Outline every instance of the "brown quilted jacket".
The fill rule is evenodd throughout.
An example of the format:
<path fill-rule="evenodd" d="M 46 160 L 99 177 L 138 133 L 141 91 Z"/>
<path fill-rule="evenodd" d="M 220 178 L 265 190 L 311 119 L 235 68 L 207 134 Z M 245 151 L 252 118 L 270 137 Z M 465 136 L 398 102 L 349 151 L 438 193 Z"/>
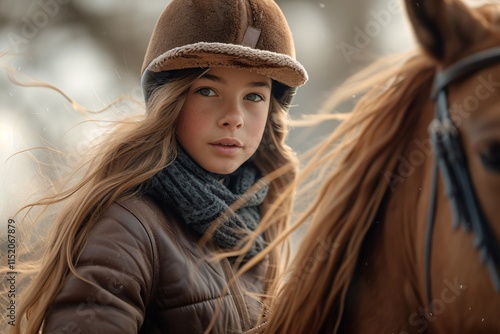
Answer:
<path fill-rule="evenodd" d="M 210 333 L 241 333 L 253 327 L 259 312 L 260 303 L 247 292 L 262 292 L 262 279 L 265 263 L 260 264 L 240 279 L 227 292 L 223 291 L 235 273 L 228 259 L 215 263 L 203 259 L 211 250 L 209 245 L 201 246 L 197 235 L 190 231 L 174 216 L 160 210 L 152 200 L 135 198 L 111 206 L 93 229 L 76 266 L 77 273 L 92 283 L 92 285 L 69 273 L 45 318 L 43 333 L 106 333 L 202 333 L 216 314 L 215 326 Z M 216 315 L 219 306 L 222 310 Z"/>

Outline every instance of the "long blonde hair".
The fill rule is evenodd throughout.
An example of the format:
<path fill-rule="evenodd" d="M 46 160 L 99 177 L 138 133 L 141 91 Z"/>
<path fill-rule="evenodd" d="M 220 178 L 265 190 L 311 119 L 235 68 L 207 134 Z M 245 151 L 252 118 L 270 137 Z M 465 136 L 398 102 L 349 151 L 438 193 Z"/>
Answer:
<path fill-rule="evenodd" d="M 45 245 L 45 253 L 38 273 L 20 298 L 21 304 L 17 311 L 17 324 L 12 329 L 12 333 L 37 333 L 42 327 L 44 315 L 55 297 L 63 280 L 70 271 L 78 277 L 75 265 L 85 245 L 88 234 L 100 216 L 113 202 L 127 199 L 139 193 L 142 184 L 175 158 L 177 150 L 175 135 L 176 121 L 181 110 L 189 87 L 201 73 L 187 75 L 158 88 L 148 101 L 145 115 L 132 117 L 119 123 L 109 136 L 103 140 L 89 161 L 85 163 L 85 173 L 79 181 L 68 189 L 46 197 L 32 204 L 25 206 L 22 210 L 30 210 L 39 207 L 43 208 L 40 217 L 46 209 L 59 204 L 64 205 L 51 226 L 50 239 Z M 255 162 L 262 173 L 266 174 L 281 166 L 295 163 L 295 156 L 292 151 L 285 143 L 287 132 L 287 109 L 272 97 L 268 123 L 264 135 L 263 144 L 259 147 Z M 268 196 L 263 204 L 264 212 L 277 197 L 279 193 L 295 179 L 295 169 L 291 168 L 288 172 L 273 180 Z M 271 281 L 279 274 L 276 270 L 281 254 L 281 249 L 275 249 L 270 255 L 270 264 L 267 276 Z M 289 223 L 286 216 L 266 233 L 268 240 L 286 229 Z M 292 199 L 291 195 L 284 203 L 286 207 L 291 207 Z"/>
<path fill-rule="evenodd" d="M 316 196 L 291 229 L 278 236 L 261 256 L 279 245 L 302 225 L 307 225 L 308 230 L 292 262 L 282 280 L 277 280 L 271 288 L 273 296 L 268 300 L 261 329 L 263 333 L 317 333 L 327 329 L 336 332 L 341 322 L 346 294 L 355 271 L 357 260 L 365 235 L 376 218 L 380 205 L 390 185 L 383 173 L 397 169 L 398 159 L 408 142 L 412 127 L 420 116 L 413 107 L 426 100 L 434 70 L 432 62 L 418 51 L 383 59 L 357 74 L 338 90 L 325 105 L 324 110 L 330 110 L 357 94 L 363 96 L 351 113 L 325 114 L 315 116 L 316 122 L 331 119 L 342 120 L 341 124 L 325 139 L 305 156 L 308 161 L 293 186 L 283 193 L 283 199 L 301 185 L 297 198 L 314 188 Z M 280 206 L 279 199 L 261 222 L 260 229 L 264 230 L 274 224 L 273 211 Z"/>

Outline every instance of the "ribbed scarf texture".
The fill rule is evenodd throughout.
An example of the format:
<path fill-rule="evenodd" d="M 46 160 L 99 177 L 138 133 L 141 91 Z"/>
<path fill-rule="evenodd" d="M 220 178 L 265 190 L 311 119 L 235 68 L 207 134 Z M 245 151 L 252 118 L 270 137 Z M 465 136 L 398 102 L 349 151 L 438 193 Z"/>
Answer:
<path fill-rule="evenodd" d="M 264 184 L 260 189 L 253 193 L 245 194 L 248 189 L 257 182 L 259 182 L 260 174 L 252 162 L 247 162 L 231 175 L 223 176 L 211 173 L 205 170 L 190 158 L 183 150 L 179 149 L 176 159 L 164 169 L 152 177 L 147 188 L 147 194 L 154 198 L 157 202 L 171 210 L 175 210 L 182 218 L 184 223 L 202 236 L 215 224 L 212 239 L 219 246 L 225 250 L 234 250 L 241 246 L 240 242 L 250 231 L 254 231 L 260 221 L 260 213 L 259 206 L 265 198 L 269 188 L 269 184 Z M 245 256 L 246 259 L 253 257 L 266 245 L 261 234 Z M 230 205 L 236 202 L 244 194 L 246 201 L 235 212 L 230 209 Z M 223 184 L 220 180 L 225 177 L 230 179 Z M 222 224 L 215 221 L 223 217 Z"/>

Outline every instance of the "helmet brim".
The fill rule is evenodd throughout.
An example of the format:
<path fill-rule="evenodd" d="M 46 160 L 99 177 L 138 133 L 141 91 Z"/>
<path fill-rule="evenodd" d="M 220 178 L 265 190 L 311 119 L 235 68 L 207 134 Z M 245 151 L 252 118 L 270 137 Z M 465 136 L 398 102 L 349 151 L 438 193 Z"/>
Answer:
<path fill-rule="evenodd" d="M 175 48 L 166 52 L 153 60 L 149 65 L 144 72 L 160 72 L 183 69 L 194 68 L 229 67 L 243 69 L 247 69 L 251 71 L 268 77 L 290 87 L 298 87 L 303 85 L 308 79 L 307 72 L 301 64 L 290 56 L 265 50 L 255 49 L 248 47 L 234 44 L 222 43 L 212 43 L 200 42 L 197 43 Z"/>

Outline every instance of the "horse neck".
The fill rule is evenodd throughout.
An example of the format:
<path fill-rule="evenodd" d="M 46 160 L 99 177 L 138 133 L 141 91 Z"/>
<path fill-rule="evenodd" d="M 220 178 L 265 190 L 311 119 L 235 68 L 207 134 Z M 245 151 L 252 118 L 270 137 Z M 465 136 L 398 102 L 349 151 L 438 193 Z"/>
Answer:
<path fill-rule="evenodd" d="M 401 110 L 405 117 L 393 139 L 396 143 L 387 147 L 391 152 L 383 174 L 388 188 L 378 210 L 377 218 L 364 238 L 357 262 L 357 268 L 346 299 L 346 307 L 341 329 L 347 330 L 348 323 L 359 322 L 361 313 L 377 313 L 376 309 L 385 309 L 396 318 L 407 318 L 425 295 L 423 276 L 423 249 L 425 234 L 425 225 L 432 174 L 433 159 L 431 146 L 427 129 L 433 117 L 434 109 L 430 96 L 430 85 L 424 86 L 420 85 L 415 87 L 412 102 L 407 110 Z M 393 299 L 387 297 L 396 290 L 401 292 L 409 281 L 411 287 L 402 295 L 400 303 L 394 303 Z M 414 305 L 408 310 L 404 310 L 401 304 Z M 391 303 L 399 306 L 391 311 Z M 364 295 L 372 295 L 366 299 Z M 372 322 L 369 326 L 376 325 Z"/>

